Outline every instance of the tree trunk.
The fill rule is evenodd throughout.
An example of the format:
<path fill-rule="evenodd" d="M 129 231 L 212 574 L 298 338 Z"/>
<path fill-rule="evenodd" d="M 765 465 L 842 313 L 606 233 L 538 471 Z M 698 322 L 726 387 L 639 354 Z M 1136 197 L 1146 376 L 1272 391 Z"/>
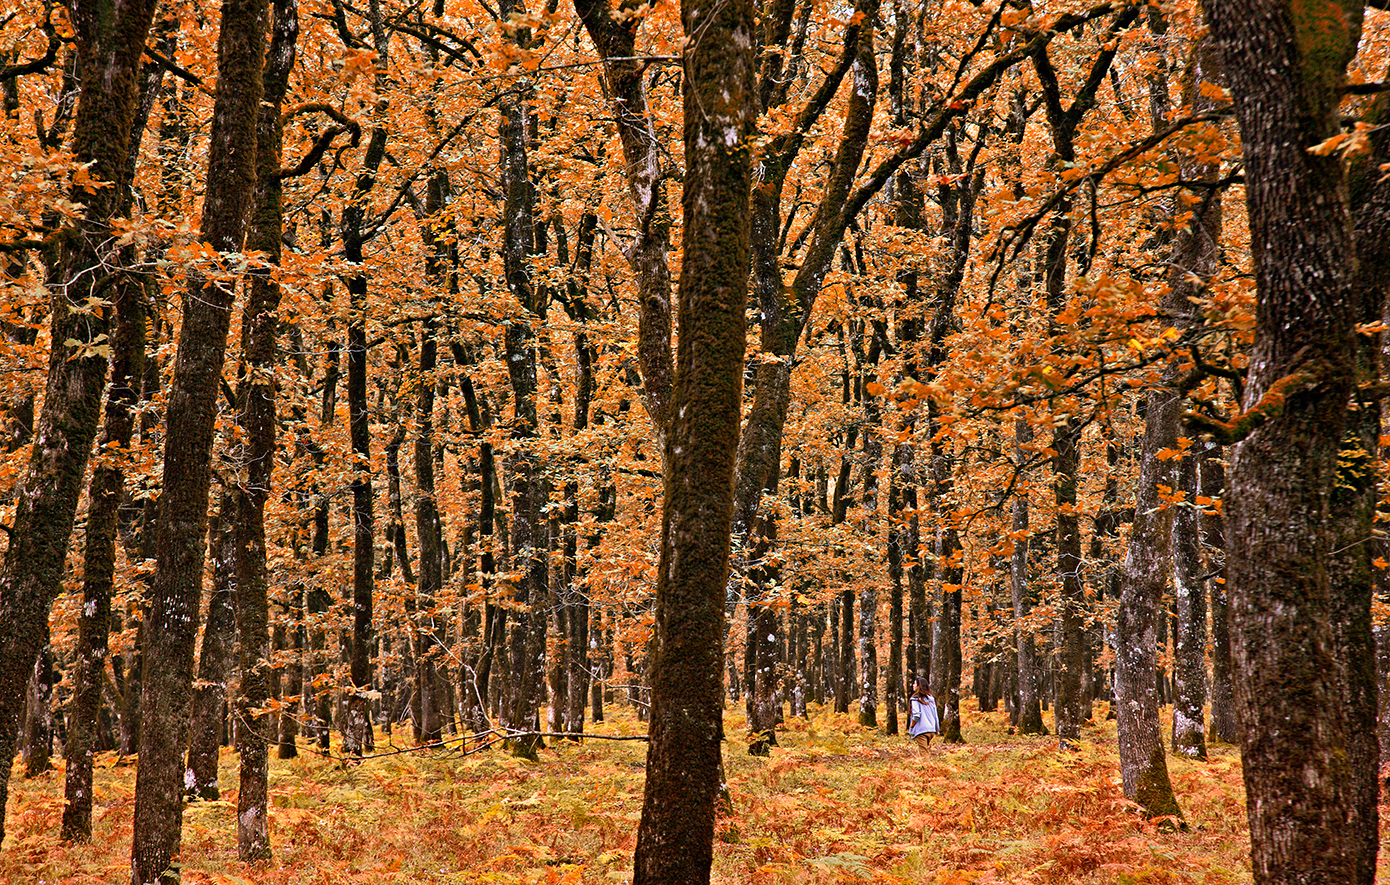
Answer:
<path fill-rule="evenodd" d="M 304 602 L 305 588 L 301 585 L 294 585 L 291 590 L 291 603 L 286 614 L 292 618 L 290 645 L 292 654 L 284 675 L 284 690 L 282 696 L 282 711 L 279 719 L 277 753 L 279 759 L 292 759 L 298 756 L 297 739 L 301 729 L 301 719 L 308 707 L 304 702 L 306 663 L 306 614 Z"/>
<path fill-rule="evenodd" d="M 779 581 L 780 571 L 771 560 L 777 552 L 777 525 L 771 514 L 762 514 L 755 529 L 748 577 L 754 591 L 747 607 L 748 628 L 746 632 L 746 662 L 745 677 L 748 701 L 749 754 L 763 756 L 769 755 L 771 747 L 778 745 L 775 731 L 781 708 L 778 690 L 780 679 L 778 654 L 780 627 L 777 608 L 772 603 L 772 587 Z M 778 476 L 775 469 L 766 494 L 776 494 Z"/>
<path fill-rule="evenodd" d="M 890 736 L 899 734 L 898 711 L 906 696 L 903 690 L 903 620 L 904 616 L 903 557 L 905 551 L 911 561 L 916 559 L 918 550 L 909 547 L 910 530 L 902 514 L 906 489 L 914 483 L 913 446 L 906 442 L 894 447 L 890 480 L 888 507 L 890 524 L 887 553 L 890 588 L 889 615 L 889 660 L 885 697 L 885 733 Z"/>
<path fill-rule="evenodd" d="M 511 689 L 503 724 L 521 734 L 510 740 L 514 752 L 532 759 L 543 744 L 538 734 L 540 701 L 545 689 L 544 657 L 547 620 L 544 609 L 549 594 L 547 525 L 542 512 L 549 495 L 533 443 L 538 429 L 536 327 L 545 320 L 547 292 L 530 279 L 529 261 L 536 249 L 534 234 L 534 189 L 529 179 L 528 156 L 530 105 L 513 97 L 504 103 L 501 137 L 503 142 L 504 230 L 503 256 L 507 287 L 525 314 L 507 325 L 505 336 L 506 360 L 513 394 L 514 416 L 510 434 L 517 447 L 508 459 L 512 502 L 512 546 L 515 559 L 513 597 L 516 608 L 508 641 L 511 669 Z M 517 7 L 509 0 L 501 6 L 504 16 Z M 528 37 L 519 31 L 516 38 L 524 42 Z"/>
<path fill-rule="evenodd" d="M 52 769 L 51 759 L 53 746 L 53 711 L 52 707 L 54 680 L 53 651 L 46 640 L 31 670 L 31 674 L 26 690 L 26 704 L 22 753 L 26 779 L 36 777 Z"/>
<path fill-rule="evenodd" d="M 1375 567 L 1374 558 L 1385 556 L 1386 543 L 1376 535 L 1377 503 L 1383 491 L 1377 454 L 1381 452 L 1382 405 L 1379 399 L 1357 395 L 1352 399 L 1349 425 L 1338 455 L 1338 473 L 1331 500 L 1329 579 L 1332 598 L 1332 619 L 1347 715 L 1348 753 L 1351 776 L 1348 784 L 1353 885 L 1370 885 L 1375 881 L 1379 843 L 1380 766 L 1384 746 L 1377 732 L 1377 707 L 1386 703 L 1377 673 L 1377 645 L 1371 614 L 1375 596 L 1384 589 L 1385 572 Z M 1354 215 L 1358 265 L 1355 280 L 1357 321 L 1372 329 L 1383 320 L 1390 277 L 1390 187 L 1375 170 L 1390 158 L 1390 140 L 1375 130 L 1373 151 L 1356 166 L 1350 179 L 1350 203 Z M 1360 385 L 1375 384 L 1382 376 L 1383 333 L 1360 332 L 1356 339 L 1356 369 Z M 1367 115 L 1370 122 L 1383 123 L 1390 115 L 1390 101 L 1381 96 Z"/>
<path fill-rule="evenodd" d="M 349 646 L 349 666 L 352 688 L 347 700 L 343 733 L 345 751 L 358 756 L 375 749 L 369 694 L 373 686 L 373 663 L 371 651 L 374 636 L 375 554 L 375 527 L 374 494 L 370 465 L 370 413 L 367 398 L 368 347 L 366 333 L 367 277 L 359 271 L 348 280 L 350 315 L 347 331 L 347 388 L 350 440 L 356 467 L 351 485 L 354 534 L 352 598 L 352 628 Z M 372 133 L 350 202 L 344 208 L 340 226 L 346 261 L 361 264 L 365 239 L 365 201 L 375 186 L 377 170 L 386 153 L 387 130 L 377 125 Z"/>
<path fill-rule="evenodd" d="M 1214 506 L 1204 510 L 1201 520 L 1202 538 L 1213 575 L 1209 582 L 1209 599 L 1212 651 L 1211 714 L 1210 739 L 1235 745 L 1239 740 L 1237 716 L 1234 700 L 1229 627 L 1229 592 L 1225 572 L 1225 557 L 1226 543 L 1223 516 Z M 1207 441 L 1201 444 L 1200 482 L 1201 494 L 1216 503 L 1225 493 L 1225 472 L 1222 447 L 1214 442 Z"/>
<path fill-rule="evenodd" d="M 228 674 L 235 645 L 236 574 L 234 500 L 228 492 L 221 496 L 209 533 L 213 545 L 212 562 L 212 586 L 191 709 L 190 735 L 184 779 L 185 796 L 191 799 L 215 800 L 220 798 L 218 778 L 218 755 L 223 729 L 223 710 L 227 695 Z"/>
<path fill-rule="evenodd" d="M 413 457 L 416 474 L 417 493 L 415 511 L 416 531 L 419 547 L 419 571 L 417 587 L 417 601 L 420 611 L 417 633 L 417 689 L 422 701 L 422 741 L 433 744 L 442 738 L 441 682 L 438 676 L 444 626 L 434 610 L 443 581 L 440 547 L 442 541 L 439 514 L 435 498 L 434 455 L 434 410 L 436 355 L 435 321 L 431 318 L 422 322 L 421 344 L 416 412 L 417 426 Z"/>
<path fill-rule="evenodd" d="M 635 217 L 639 220 L 634 242 L 623 252 L 634 272 L 640 299 L 638 354 L 643 388 L 642 401 L 650 419 L 662 457 L 665 452 L 665 436 L 670 417 L 672 363 L 670 351 L 671 327 L 671 277 L 667 254 L 670 250 L 670 223 L 659 134 L 649 106 L 644 75 L 646 68 L 635 48 L 639 18 L 624 14 L 601 0 L 576 0 L 575 9 L 603 60 L 604 76 L 622 149 L 625 169 Z"/>
<path fill-rule="evenodd" d="M 242 430 L 236 499 L 237 623 L 240 681 L 233 708 L 240 768 L 237 816 L 238 859 L 245 864 L 270 859 L 268 807 L 268 750 L 277 740 L 274 717 L 265 710 L 270 694 L 271 656 L 266 556 L 265 511 L 275 458 L 276 418 L 274 375 L 278 352 L 277 338 L 281 289 L 271 270 L 280 264 L 283 224 L 281 166 L 283 127 L 280 115 L 295 57 L 299 26 L 297 0 L 274 0 L 270 43 L 263 70 L 264 96 L 258 109 L 256 153 L 257 180 L 247 248 L 262 253 L 269 267 L 251 274 L 242 321 L 241 344 L 243 365 L 237 393 L 238 423 Z"/>
<path fill-rule="evenodd" d="M 1080 738 L 1084 627 L 1087 607 L 1081 577 L 1081 543 L 1079 519 L 1076 512 L 1078 477 L 1080 461 L 1080 425 L 1072 414 L 1054 416 L 1051 447 L 1056 453 L 1052 460 L 1056 531 L 1056 565 L 1060 583 L 1060 606 L 1057 690 L 1055 700 L 1054 721 L 1059 744 L 1063 749 L 1075 749 Z M 1071 228 L 1070 221 L 1060 210 L 1047 246 L 1044 273 L 1050 316 L 1054 317 L 1065 308 L 1066 250 Z M 1054 321 L 1053 335 L 1060 333 Z"/>
<path fill-rule="evenodd" d="M 124 467 L 134 428 L 133 412 L 144 367 L 145 343 L 145 291 L 140 286 L 123 285 L 116 303 L 117 314 L 110 389 L 98 449 L 100 453 L 88 484 L 88 512 L 83 564 L 83 605 L 81 614 L 66 745 L 65 804 L 61 835 L 65 841 L 88 842 L 91 838 L 93 755 L 100 714 L 102 681 L 107 659 L 115 568 L 117 534 L 124 480 Z"/>
<path fill-rule="evenodd" d="M 1329 508 L 1356 370 L 1352 330 L 1357 318 L 1353 281 L 1356 259 L 1342 158 L 1307 150 L 1339 132 L 1340 85 L 1359 39 L 1363 3 L 1327 3 L 1311 7 L 1264 0 L 1204 4 L 1209 24 L 1222 50 L 1243 144 L 1248 214 L 1257 288 L 1255 337 L 1239 429 L 1253 428 L 1234 448 L 1226 503 L 1235 690 L 1243 734 L 1243 758 L 1255 882 L 1309 885 L 1355 882 L 1356 839 L 1351 816 L 1348 720 L 1334 622 L 1338 614 L 1329 585 Z"/>
<path fill-rule="evenodd" d="M 877 399 L 867 390 L 882 352 L 876 334 L 869 343 L 867 359 L 860 363 L 860 388 L 865 419 L 863 442 L 862 487 L 863 491 L 860 532 L 864 538 L 873 538 L 878 506 L 878 473 L 882 452 L 882 445 L 878 432 L 881 421 L 881 410 Z M 877 728 L 878 679 L 879 671 L 877 651 L 877 591 L 873 583 L 867 583 L 860 592 L 859 669 L 858 721 L 861 726 Z"/>
<path fill-rule="evenodd" d="M 86 206 L 81 223 L 61 240 L 58 263 L 51 274 L 51 347 L 43 400 L 32 453 L 17 486 L 11 538 L 0 573 L 0 622 L 8 625 L 0 642 L 0 821 L 1 825 L 27 680 L 43 643 L 50 605 L 58 592 L 86 465 L 98 426 L 108 361 L 99 346 L 109 327 L 105 311 L 81 312 L 71 309 L 117 281 L 105 269 L 114 266 L 115 247 L 108 223 L 124 203 L 141 56 L 156 5 L 150 0 L 125 3 L 98 2 L 77 6 L 70 17 L 82 79 L 70 149 L 75 162 L 91 164 L 89 176 L 112 186 L 92 189 L 76 186 L 71 200 Z"/>
<path fill-rule="evenodd" d="M 159 508 L 157 556 L 141 698 L 140 766 L 137 775 L 131 880 L 138 885 L 170 877 L 180 844 L 182 816 L 181 762 L 186 745 L 204 557 L 212 439 L 218 394 L 235 289 L 229 282 L 212 280 L 193 274 L 184 303 L 182 329 L 168 404 L 163 490 Z M 255 180 L 256 123 L 262 92 L 266 0 L 225 0 L 219 36 L 217 93 L 200 238 L 222 253 L 240 252 Z"/>
<path fill-rule="evenodd" d="M 1173 571 L 1176 617 L 1172 746 L 1174 754 L 1201 759 L 1207 758 L 1205 742 L 1205 708 L 1207 696 L 1207 670 L 1206 666 L 1207 624 L 1206 589 L 1201 581 L 1203 568 L 1198 531 L 1198 514 L 1192 505 L 1198 492 L 1196 457 L 1189 453 L 1182 458 L 1179 467 L 1179 487 L 1185 494 L 1184 506 L 1178 507 L 1172 523 Z"/>
<path fill-rule="evenodd" d="M 684 89 L 684 253 L 679 291 L 679 335 L 670 424 L 666 442 L 666 473 L 661 555 L 658 574 L 655 653 L 652 669 L 653 700 L 643 809 L 634 860 L 635 885 L 703 885 L 709 881 L 713 847 L 715 802 L 721 787 L 723 620 L 733 503 L 733 457 L 739 432 L 749 245 L 750 138 L 753 121 L 753 7 L 747 0 L 713 3 L 706 0 L 683 0 L 682 18 L 686 34 L 701 34 L 686 53 Z"/>
<path fill-rule="evenodd" d="M 1197 498 L 1201 493 L 1200 465 L 1197 454 L 1185 451 L 1180 467 L 1178 485 L 1186 499 L 1172 520 L 1176 614 L 1174 678 L 1173 752 L 1196 758 L 1206 759 L 1204 708 L 1207 700 L 1206 633 L 1207 613 L 1200 519 Z M 1198 207 L 1190 224 L 1175 235 L 1171 287 L 1188 302 L 1195 293 L 1190 290 L 1192 279 L 1209 280 L 1218 270 L 1222 221 L 1220 197 L 1207 197 Z M 1214 42 L 1206 37 L 1198 42 L 1183 82 L 1184 101 L 1196 112 L 1214 112 L 1217 103 L 1200 88 L 1208 84 L 1221 85 L 1223 78 Z M 1216 183 L 1220 173 L 1217 164 L 1199 161 L 1187 154 L 1179 159 L 1183 179 Z M 1191 308 L 1175 299 L 1170 309 L 1186 320 Z"/>
<path fill-rule="evenodd" d="M 1139 803 L 1149 816 L 1181 816 L 1168 775 L 1163 744 L 1159 729 L 1156 649 L 1158 619 L 1165 616 L 1161 603 L 1169 572 L 1172 507 L 1160 500 L 1160 486 L 1174 487 L 1172 463 L 1163 450 L 1175 450 L 1179 400 L 1175 392 L 1164 387 L 1148 394 L 1134 521 L 1130 535 L 1115 631 L 1115 695 L 1123 793 L 1128 798 Z"/>
<path fill-rule="evenodd" d="M 839 616 L 836 627 L 835 713 L 849 713 L 849 700 L 855 684 L 854 623 L 854 590 L 847 586 L 839 594 L 837 609 Z M 850 473 L 852 467 L 850 455 L 855 445 L 858 429 L 852 425 L 848 432 L 834 489 L 831 526 L 840 525 L 847 517 Z M 849 379 L 846 371 L 843 378 L 843 401 L 847 404 L 849 400 Z"/>
<path fill-rule="evenodd" d="M 1011 526 L 1014 542 L 1010 568 L 1010 581 L 1016 640 L 1018 674 L 1017 729 L 1020 734 L 1046 734 L 1039 701 L 1039 669 L 1034 632 L 1028 619 L 1031 611 L 1031 596 L 1029 562 L 1029 504 L 1026 493 L 1019 493 L 1012 502 Z M 1031 443 L 1033 436 L 1031 424 L 1021 417 L 1015 423 L 1016 460 L 1021 463 L 1025 456 L 1022 447 Z"/>

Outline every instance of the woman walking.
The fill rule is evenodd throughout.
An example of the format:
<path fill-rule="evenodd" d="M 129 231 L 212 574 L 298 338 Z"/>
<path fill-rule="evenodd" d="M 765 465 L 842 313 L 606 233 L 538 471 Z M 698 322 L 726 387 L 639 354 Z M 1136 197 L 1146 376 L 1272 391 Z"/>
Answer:
<path fill-rule="evenodd" d="M 939 732 L 939 715 L 935 699 L 930 693 L 927 680 L 919 677 L 915 680 L 913 693 L 909 700 L 909 711 L 910 715 L 908 735 L 923 753 L 928 752 L 932 736 Z"/>

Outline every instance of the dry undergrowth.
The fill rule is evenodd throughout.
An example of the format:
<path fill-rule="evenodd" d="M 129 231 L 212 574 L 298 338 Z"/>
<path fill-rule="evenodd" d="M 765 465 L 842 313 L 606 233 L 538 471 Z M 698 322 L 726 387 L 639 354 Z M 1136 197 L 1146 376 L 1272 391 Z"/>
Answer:
<path fill-rule="evenodd" d="M 1061 754 L 1054 739 L 1006 735 L 1002 714 L 970 714 L 965 746 L 934 747 L 926 759 L 910 753 L 904 740 L 861 729 L 846 717 L 819 711 L 810 721 L 787 722 L 771 758 L 752 759 L 734 741 L 726 745 L 726 765 L 737 813 L 718 825 L 714 879 L 718 883 L 888 882 L 939 883 L 1238 883 L 1250 881 L 1238 755 L 1229 747 L 1214 748 L 1209 762 L 1168 761 L 1190 829 L 1176 833 L 1143 819 L 1120 797 L 1113 723 L 1087 728 L 1081 751 Z M 641 800 L 645 745 L 631 741 L 551 745 L 534 764 L 491 750 L 468 756 L 446 751 L 405 754 L 348 765 L 311 755 L 271 764 L 273 862 L 262 868 L 243 867 L 235 860 L 235 756 L 223 750 L 223 801 L 187 805 L 184 830 L 184 883 L 564 883 L 628 881 Z M 0 871 L 2 882 L 122 883 L 127 881 L 135 768 L 106 755 L 98 760 L 94 845 L 74 846 L 57 842 L 62 800 L 62 770 L 28 781 L 16 765 Z M 598 732 L 637 735 L 644 727 L 619 710 Z M 741 734 L 742 714 L 730 708 L 727 733 Z"/>

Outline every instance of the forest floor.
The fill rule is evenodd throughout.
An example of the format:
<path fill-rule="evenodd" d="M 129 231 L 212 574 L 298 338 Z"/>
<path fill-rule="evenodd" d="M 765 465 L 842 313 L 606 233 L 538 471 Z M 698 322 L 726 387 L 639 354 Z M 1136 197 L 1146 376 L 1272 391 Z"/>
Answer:
<path fill-rule="evenodd" d="M 715 883 L 1103 883 L 1107 885 L 1248 883 L 1250 875 L 1239 758 L 1234 747 L 1214 746 L 1206 763 L 1169 758 L 1170 770 L 1189 828 L 1184 832 L 1142 818 L 1120 794 L 1114 723 L 1087 726 L 1080 751 L 1060 753 L 1055 738 L 1008 735 L 1005 714 L 967 712 L 964 745 L 933 746 L 926 758 L 913 753 L 904 739 L 857 726 L 851 717 L 816 710 L 809 721 L 788 721 L 770 758 L 749 757 L 740 739 L 727 742 L 724 754 L 735 813 L 718 824 L 713 875 Z M 451 750 L 401 753 L 348 764 L 302 752 L 296 760 L 271 760 L 273 861 L 263 867 L 245 867 L 235 860 L 236 756 L 223 749 L 220 801 L 189 804 L 185 810 L 182 860 L 184 885 L 210 883 L 573 883 L 629 881 L 643 789 L 644 742 L 554 742 L 531 763 L 494 748 L 470 755 Z M 62 768 L 28 780 L 16 762 L 0 869 L 0 882 L 121 883 L 128 881 L 135 766 L 108 754 L 98 757 L 93 845 L 59 843 L 63 783 Z M 626 709 L 610 708 L 610 720 L 589 727 L 595 734 L 640 735 L 646 730 Z M 742 738 L 743 714 L 731 704 L 725 731 Z M 381 736 L 378 750 L 391 748 L 391 736 Z"/>

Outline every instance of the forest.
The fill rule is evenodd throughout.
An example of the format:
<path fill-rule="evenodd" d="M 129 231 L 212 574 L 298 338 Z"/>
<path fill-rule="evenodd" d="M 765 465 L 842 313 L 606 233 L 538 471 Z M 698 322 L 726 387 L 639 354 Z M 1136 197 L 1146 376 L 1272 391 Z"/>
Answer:
<path fill-rule="evenodd" d="M 1237 882 L 1371 885 L 1379 862 L 1381 746 L 1390 747 L 1389 497 L 1381 487 L 1390 243 L 1390 18 L 1384 0 L 680 0 L 9 0 L 0 19 L 0 679 L 0 876 L 49 881 L 539 881 Z M 929 753 L 909 753 L 907 700 L 919 678 L 931 686 L 942 728 Z"/>

